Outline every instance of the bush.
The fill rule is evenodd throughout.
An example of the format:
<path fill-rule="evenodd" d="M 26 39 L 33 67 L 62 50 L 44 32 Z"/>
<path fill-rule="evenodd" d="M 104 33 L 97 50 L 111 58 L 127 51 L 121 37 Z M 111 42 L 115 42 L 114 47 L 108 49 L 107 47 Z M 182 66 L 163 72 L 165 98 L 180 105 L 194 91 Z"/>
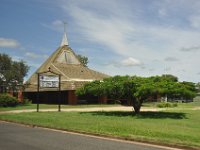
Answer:
<path fill-rule="evenodd" d="M 174 107 L 177 107 L 179 105 L 176 103 L 172 103 L 173 108 Z"/>
<path fill-rule="evenodd" d="M 0 97 L 0 107 L 13 107 L 17 105 L 18 105 L 18 100 L 14 97 L 7 94 L 1 94 Z"/>
<path fill-rule="evenodd" d="M 163 102 L 156 105 L 156 106 L 160 108 L 173 107 L 177 107 L 179 105 L 176 103 L 171 103 L 167 102 Z"/>

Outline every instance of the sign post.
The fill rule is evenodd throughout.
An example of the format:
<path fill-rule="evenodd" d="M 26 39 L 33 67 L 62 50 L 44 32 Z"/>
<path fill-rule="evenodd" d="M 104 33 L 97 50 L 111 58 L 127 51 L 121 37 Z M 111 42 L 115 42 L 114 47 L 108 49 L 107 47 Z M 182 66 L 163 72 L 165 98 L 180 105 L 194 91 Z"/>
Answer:
<path fill-rule="evenodd" d="M 60 113 L 61 109 L 61 81 L 60 83 L 61 79 L 61 75 L 59 75 L 59 101 L 58 110 Z"/>
<path fill-rule="evenodd" d="M 51 68 L 49 66 L 48 71 L 44 72 L 37 73 L 38 75 L 38 80 L 37 95 L 37 112 L 39 112 L 39 94 L 40 88 L 58 88 L 59 92 L 58 101 L 58 110 L 60 113 L 61 109 L 61 75 L 56 73 L 52 71 L 51 72 Z"/>
<path fill-rule="evenodd" d="M 40 88 L 39 82 L 40 84 L 39 79 L 39 73 L 36 75 L 38 75 L 38 79 L 37 88 L 37 112 L 39 112 L 39 86 Z"/>

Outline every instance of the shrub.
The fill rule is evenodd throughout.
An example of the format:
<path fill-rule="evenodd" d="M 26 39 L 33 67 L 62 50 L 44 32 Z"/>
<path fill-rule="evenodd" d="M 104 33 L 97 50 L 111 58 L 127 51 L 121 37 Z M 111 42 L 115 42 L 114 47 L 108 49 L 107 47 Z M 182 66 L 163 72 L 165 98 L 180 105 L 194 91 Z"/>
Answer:
<path fill-rule="evenodd" d="M 14 97 L 7 94 L 1 94 L 0 97 L 0 107 L 12 107 L 18 105 L 18 100 Z"/>
<path fill-rule="evenodd" d="M 174 107 L 177 107 L 179 105 L 176 103 L 172 103 L 173 108 Z"/>
<path fill-rule="evenodd" d="M 171 103 L 167 102 L 163 102 L 156 105 L 156 106 L 160 108 L 173 107 L 177 107 L 179 105 L 176 103 Z"/>

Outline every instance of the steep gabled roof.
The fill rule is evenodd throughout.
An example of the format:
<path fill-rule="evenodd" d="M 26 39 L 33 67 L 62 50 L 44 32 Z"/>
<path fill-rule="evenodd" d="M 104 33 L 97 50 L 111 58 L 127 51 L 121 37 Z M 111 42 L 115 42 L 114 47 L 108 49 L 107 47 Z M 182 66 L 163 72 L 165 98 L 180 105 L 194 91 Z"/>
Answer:
<path fill-rule="evenodd" d="M 72 49 L 67 45 L 63 45 L 56 50 L 39 68 L 29 79 L 27 82 L 29 84 L 28 87 L 26 87 L 25 91 L 37 91 L 37 73 L 43 72 L 47 71 L 50 66 L 51 70 L 52 71 L 58 74 L 61 74 L 61 90 L 73 90 L 81 86 L 85 83 L 90 81 L 99 80 L 109 77 L 108 75 L 95 71 L 83 66 L 76 56 Z M 51 90 L 49 89 L 42 89 L 45 90 Z"/>

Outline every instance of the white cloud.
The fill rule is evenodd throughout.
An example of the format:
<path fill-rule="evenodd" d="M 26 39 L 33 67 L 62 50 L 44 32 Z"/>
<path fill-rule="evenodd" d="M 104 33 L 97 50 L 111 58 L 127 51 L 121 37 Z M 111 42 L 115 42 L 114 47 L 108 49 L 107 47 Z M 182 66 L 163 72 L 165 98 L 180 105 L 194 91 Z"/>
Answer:
<path fill-rule="evenodd" d="M 165 70 L 165 74 L 168 74 L 169 70 L 170 72 L 172 68 L 170 67 L 166 67 Z"/>
<path fill-rule="evenodd" d="M 123 59 L 120 61 L 120 58 L 118 61 L 114 61 L 107 63 L 103 63 L 104 66 L 108 67 L 110 66 L 122 69 L 122 68 L 135 67 L 140 67 L 141 69 L 145 69 L 145 67 L 142 62 L 134 58 L 130 57 Z"/>
<path fill-rule="evenodd" d="M 160 50 L 165 51 L 172 47 L 171 51 L 184 45 L 192 44 L 197 42 L 196 38 L 200 36 L 195 35 L 195 32 L 188 31 L 179 29 L 180 28 L 165 27 L 154 25 L 147 25 L 141 24 L 137 21 L 133 20 L 129 20 L 115 16 L 117 11 L 115 9 L 115 13 L 111 12 L 111 15 L 108 17 L 104 16 L 104 17 L 100 16 L 97 12 L 89 10 L 90 9 L 85 9 L 72 5 L 71 7 L 67 7 L 65 10 L 69 12 L 76 22 L 79 27 L 78 32 L 81 32 L 85 37 L 85 41 L 90 41 L 106 46 L 109 50 L 121 55 L 128 56 L 132 56 L 136 55 L 141 57 L 141 54 L 147 54 L 151 57 L 158 55 L 158 51 L 154 51 L 160 47 Z M 155 49 L 151 46 L 157 46 Z M 124 10 L 125 15 L 127 10 Z M 111 5 L 111 9 L 113 10 Z"/>
<path fill-rule="evenodd" d="M 42 23 L 43 26 L 48 28 L 52 30 L 55 30 L 60 32 L 63 31 L 64 26 L 64 22 L 61 20 L 55 20 L 51 22 L 47 24 L 48 23 Z"/>
<path fill-rule="evenodd" d="M 63 25 L 63 21 L 59 20 L 56 20 L 52 22 L 52 25 L 56 27 L 64 26 Z"/>
<path fill-rule="evenodd" d="M 167 12 L 166 9 L 162 8 L 158 10 L 158 13 L 160 17 L 164 17 L 167 16 Z"/>
<path fill-rule="evenodd" d="M 131 57 L 128 58 L 123 60 L 122 59 L 121 64 L 124 66 L 137 66 L 142 64 L 140 61 Z"/>
<path fill-rule="evenodd" d="M 190 47 L 186 47 L 188 48 L 184 47 L 179 50 L 181 51 L 186 52 L 189 52 L 200 51 L 200 46 L 194 46 Z"/>
<path fill-rule="evenodd" d="M 191 16 L 189 19 L 190 22 L 192 27 L 200 29 L 200 16 Z"/>
<path fill-rule="evenodd" d="M 35 59 L 40 57 L 40 55 L 30 52 L 27 52 L 25 55 L 30 58 Z"/>
<path fill-rule="evenodd" d="M 156 70 L 154 68 L 150 68 L 149 71 L 152 72 Z"/>
<path fill-rule="evenodd" d="M 191 72 L 195 74 L 195 68 L 200 62 L 198 55 L 187 54 L 180 51 L 188 51 L 196 49 L 199 44 L 200 35 L 197 31 L 198 24 L 194 26 L 194 21 L 198 22 L 199 12 L 197 8 L 200 7 L 200 3 L 194 0 L 190 1 L 183 0 L 179 3 L 167 0 L 151 2 L 144 5 L 143 1 L 131 1 L 127 0 L 125 4 L 123 1 L 95 1 L 87 0 L 83 2 L 82 0 L 62 2 L 61 6 L 66 13 L 71 16 L 73 27 L 77 29 L 76 34 L 78 33 L 87 44 L 96 45 L 103 47 L 109 51 L 110 55 L 106 56 L 105 59 L 109 58 L 111 63 L 116 61 L 112 55 L 114 54 L 127 59 L 120 62 L 124 67 L 134 65 L 140 62 L 145 63 L 145 69 L 143 69 L 143 74 L 146 74 L 145 70 L 149 72 L 149 68 L 155 68 L 154 73 L 163 75 L 165 66 L 171 68 L 169 71 L 181 77 L 181 79 L 193 79 Z M 124 72 L 125 68 L 121 68 L 114 71 Z M 187 70 L 184 74 L 178 70 Z M 135 61 L 135 58 L 137 58 L 139 62 Z M 173 64 L 167 63 L 173 61 Z M 159 60 L 156 63 L 155 59 Z"/>
<path fill-rule="evenodd" d="M 179 59 L 175 57 L 167 57 L 163 60 L 170 62 L 174 62 L 179 61 Z"/>
<path fill-rule="evenodd" d="M 31 67 L 38 69 L 41 65 L 42 64 L 35 63 L 31 63 Z"/>
<path fill-rule="evenodd" d="M 27 52 L 26 51 L 25 56 L 30 58 L 33 59 L 40 59 L 38 58 L 47 59 L 48 57 L 48 55 L 41 55 L 31 52 Z"/>
<path fill-rule="evenodd" d="M 20 56 L 14 56 L 11 58 L 15 61 L 19 61 L 24 59 Z"/>
<path fill-rule="evenodd" d="M 13 39 L 1 38 L 0 39 L 0 47 L 7 48 L 16 48 L 20 46 L 20 45 L 17 40 Z"/>

